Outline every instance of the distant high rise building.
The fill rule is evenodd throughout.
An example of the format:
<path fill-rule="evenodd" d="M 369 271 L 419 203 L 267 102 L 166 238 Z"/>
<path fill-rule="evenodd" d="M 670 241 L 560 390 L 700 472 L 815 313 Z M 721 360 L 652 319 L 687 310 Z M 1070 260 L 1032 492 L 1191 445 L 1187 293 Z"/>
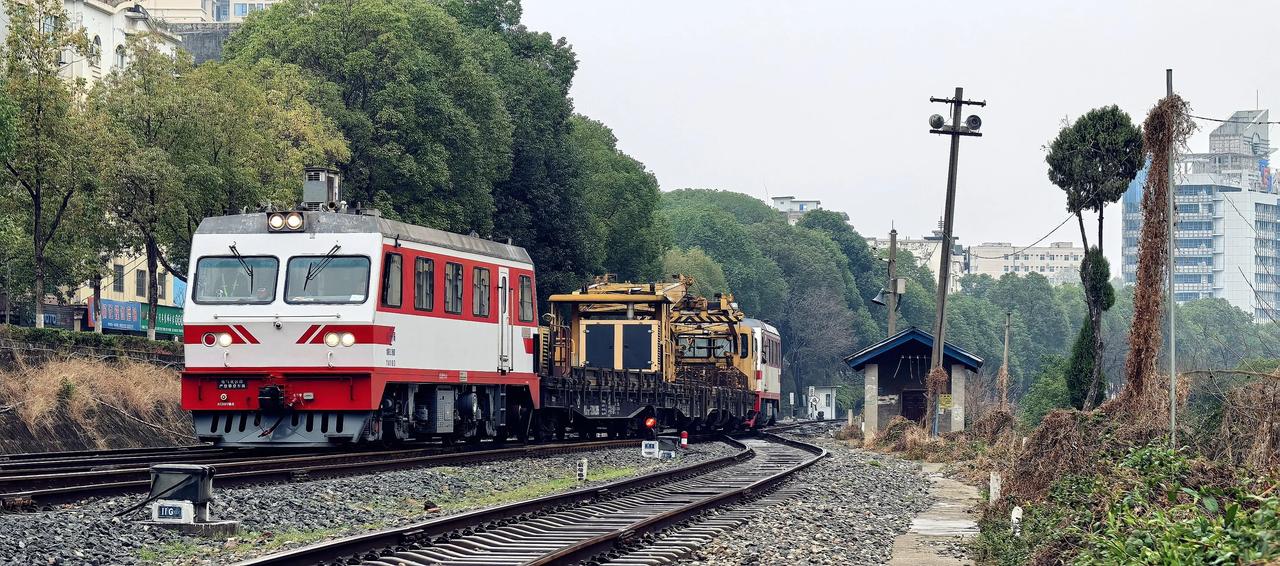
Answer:
<path fill-rule="evenodd" d="M 1210 152 L 1179 155 L 1174 174 L 1176 211 L 1174 265 L 1174 296 L 1178 302 L 1211 297 L 1222 298 L 1253 316 L 1256 323 L 1280 317 L 1280 289 L 1277 285 L 1277 271 L 1280 267 L 1280 240 L 1277 233 L 1280 211 L 1280 197 L 1272 180 L 1267 110 L 1237 111 L 1210 134 Z M 1146 176 L 1145 170 L 1131 184 L 1123 198 L 1123 256 L 1122 273 L 1126 283 L 1135 283 L 1138 245 L 1142 223 L 1141 202 Z"/>

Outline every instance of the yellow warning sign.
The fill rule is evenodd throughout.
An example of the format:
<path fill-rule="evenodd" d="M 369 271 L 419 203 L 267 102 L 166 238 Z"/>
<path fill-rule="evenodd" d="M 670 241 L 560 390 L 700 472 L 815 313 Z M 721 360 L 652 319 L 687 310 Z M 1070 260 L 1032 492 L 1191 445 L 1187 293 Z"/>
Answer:
<path fill-rule="evenodd" d="M 939 407 L 943 409 L 952 409 L 952 394 L 941 394 L 939 397 Z"/>

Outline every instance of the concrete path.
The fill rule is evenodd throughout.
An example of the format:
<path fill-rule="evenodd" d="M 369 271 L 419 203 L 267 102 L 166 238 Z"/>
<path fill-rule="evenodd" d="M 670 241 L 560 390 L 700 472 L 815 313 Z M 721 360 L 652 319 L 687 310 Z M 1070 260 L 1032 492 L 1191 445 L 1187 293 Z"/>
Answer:
<path fill-rule="evenodd" d="M 980 500 L 979 491 L 973 487 L 940 475 L 942 464 L 924 463 L 923 468 L 931 483 L 929 493 L 936 501 L 930 508 L 915 517 L 908 532 L 895 538 L 890 565 L 911 566 L 940 566 L 973 565 L 973 560 L 956 558 L 957 548 L 971 540 L 978 532 L 977 525 L 970 512 Z"/>

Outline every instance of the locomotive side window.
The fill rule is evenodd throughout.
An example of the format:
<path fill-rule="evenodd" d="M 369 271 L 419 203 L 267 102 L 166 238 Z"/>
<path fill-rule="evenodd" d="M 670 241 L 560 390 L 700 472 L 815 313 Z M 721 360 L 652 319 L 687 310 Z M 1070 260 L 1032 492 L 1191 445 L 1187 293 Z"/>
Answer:
<path fill-rule="evenodd" d="M 488 317 L 490 312 L 491 290 L 489 283 L 490 281 L 490 273 L 487 268 L 473 268 L 473 315 L 480 317 Z"/>
<path fill-rule="evenodd" d="M 461 314 L 462 309 L 463 281 L 462 265 L 456 263 L 446 262 L 445 279 L 445 311 L 454 314 Z"/>
<path fill-rule="evenodd" d="M 434 260 L 426 258 L 416 258 L 415 263 L 415 280 L 414 307 L 418 310 L 429 311 L 433 310 L 434 304 Z"/>
<path fill-rule="evenodd" d="M 402 255 L 395 253 L 386 253 L 383 270 L 381 303 L 385 306 L 392 307 L 400 307 L 402 303 L 402 288 L 403 276 Z"/>
<path fill-rule="evenodd" d="M 195 275 L 193 301 L 199 304 L 267 304 L 273 302 L 275 298 L 278 269 L 278 261 L 275 257 L 265 256 L 206 256 L 198 259 Z"/>
<path fill-rule="evenodd" d="M 526 275 L 519 275 L 519 320 L 522 322 L 533 322 L 534 316 L 532 278 Z"/>
<path fill-rule="evenodd" d="M 739 349 L 739 354 L 741 358 L 747 358 L 750 353 L 750 335 L 746 334 L 739 334 Z"/>
<path fill-rule="evenodd" d="M 285 303 L 359 304 L 366 301 L 369 284 L 370 260 L 365 256 L 343 256 L 326 255 L 322 256 L 296 256 L 289 259 L 286 277 Z"/>

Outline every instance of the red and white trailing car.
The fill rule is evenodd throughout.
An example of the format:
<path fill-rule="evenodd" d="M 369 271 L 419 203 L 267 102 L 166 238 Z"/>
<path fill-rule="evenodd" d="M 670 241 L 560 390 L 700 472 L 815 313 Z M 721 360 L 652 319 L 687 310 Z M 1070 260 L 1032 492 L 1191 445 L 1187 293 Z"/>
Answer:
<path fill-rule="evenodd" d="M 192 413 L 199 438 L 227 446 L 328 446 L 335 443 L 432 437 L 481 438 L 524 433 L 539 395 L 533 355 L 537 328 L 534 269 L 526 250 L 517 246 L 387 220 L 372 214 L 308 210 L 206 218 L 193 238 L 184 334 L 186 362 L 182 386 L 183 407 Z M 314 202 L 312 208 L 334 208 Z M 318 176 L 308 170 L 309 182 Z"/>
<path fill-rule="evenodd" d="M 756 319 L 748 318 L 743 320 L 743 325 L 751 329 L 756 354 L 754 358 L 755 372 L 752 388 L 756 395 L 755 411 L 757 415 L 755 425 L 773 424 L 780 415 L 782 351 L 780 334 L 777 329 L 767 322 Z"/>

